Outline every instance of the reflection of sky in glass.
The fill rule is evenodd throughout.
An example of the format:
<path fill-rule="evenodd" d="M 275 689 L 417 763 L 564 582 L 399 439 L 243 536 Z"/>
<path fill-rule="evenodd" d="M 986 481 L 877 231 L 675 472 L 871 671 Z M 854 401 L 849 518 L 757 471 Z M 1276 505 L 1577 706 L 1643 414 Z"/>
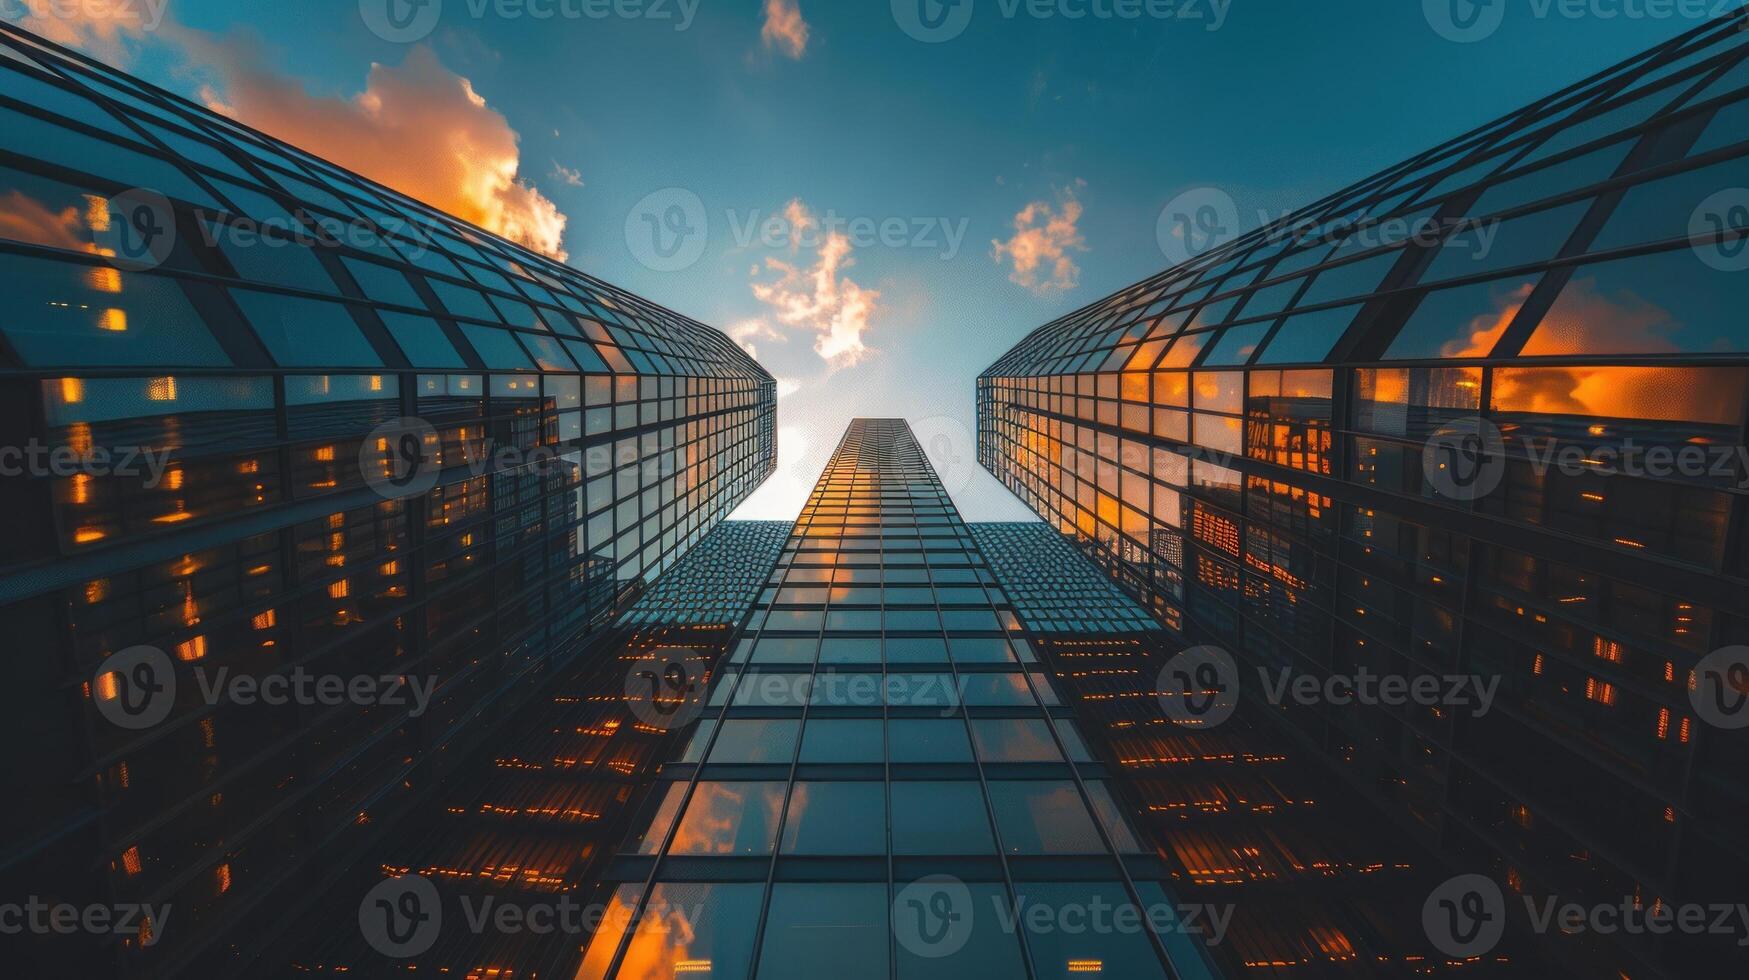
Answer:
<path fill-rule="evenodd" d="M 687 980 L 705 975 L 713 980 L 747 977 L 763 884 L 692 884 L 660 883 L 655 886 L 616 976 L 619 980 Z M 591 980 L 580 973 L 579 980 Z"/>
<path fill-rule="evenodd" d="M 1061 755 L 1052 737 L 1048 723 L 1042 719 L 974 719 L 971 724 L 980 759 L 990 763 L 1061 762 Z"/>
<path fill-rule="evenodd" d="M 1039 854 L 1056 853 L 1075 854 L 1098 853 L 1104 850 L 1093 821 L 1073 783 L 1065 780 L 1033 781 L 998 781 L 990 781 L 989 790 L 1004 846 L 1010 854 Z"/>
<path fill-rule="evenodd" d="M 782 883 L 774 885 L 758 973 L 759 980 L 818 980 L 826 976 L 842 980 L 875 980 L 887 977 L 890 939 L 887 890 L 884 884 L 800 884 Z"/>
<path fill-rule="evenodd" d="M 785 783 L 779 782 L 705 782 L 699 783 L 676 833 L 670 853 L 703 855 L 770 854 L 776 842 L 778 818 L 782 806 Z"/>
<path fill-rule="evenodd" d="M 885 805 L 884 783 L 878 782 L 804 782 L 794 784 L 783 834 L 782 853 L 826 855 L 882 854 L 886 851 L 885 828 L 880 816 Z"/>

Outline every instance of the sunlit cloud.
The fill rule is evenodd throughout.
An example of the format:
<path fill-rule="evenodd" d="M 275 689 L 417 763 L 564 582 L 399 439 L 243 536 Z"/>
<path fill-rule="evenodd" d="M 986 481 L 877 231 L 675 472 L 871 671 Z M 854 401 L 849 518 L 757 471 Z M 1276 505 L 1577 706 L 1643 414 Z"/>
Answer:
<path fill-rule="evenodd" d="M 821 242 L 811 265 L 767 256 L 763 268 L 755 267 L 755 273 L 776 278 L 751 284 L 754 297 L 771 308 L 773 316 L 783 325 L 803 328 L 815 334 L 814 351 L 834 369 L 852 366 L 873 352 L 862 340 L 878 307 L 880 291 L 864 288 L 844 274 L 854 263 L 850 241 L 841 231 L 831 231 Z M 816 219 L 798 199 L 786 207 L 786 214 L 799 215 L 812 224 Z M 796 251 L 801 250 L 791 232 Z"/>
<path fill-rule="evenodd" d="M 585 186 L 580 170 L 566 167 L 554 161 L 553 176 L 569 186 L 578 187 Z"/>
<path fill-rule="evenodd" d="M 795 0 L 765 0 L 763 12 L 764 20 L 761 36 L 767 50 L 774 49 L 793 59 L 801 59 L 805 53 L 810 37 L 810 27 L 804 19 Z"/>
<path fill-rule="evenodd" d="M 349 98 L 311 95 L 300 82 L 267 68 L 273 60 L 256 39 L 241 34 L 217 35 L 190 28 L 164 17 L 162 4 L 138 3 L 133 16 L 118 16 L 95 5 L 62 5 L 53 12 L 19 18 L 24 27 L 125 68 L 146 44 L 159 45 L 186 63 L 186 71 L 200 79 L 199 98 L 211 108 L 426 203 L 555 258 L 565 259 L 562 241 L 567 219 L 553 202 L 520 175 L 519 134 L 473 88 L 469 80 L 448 70 L 427 46 L 414 46 L 398 67 L 373 63 L 363 91 Z M 558 176 L 568 182 L 581 174 L 558 167 Z"/>
<path fill-rule="evenodd" d="M 726 329 L 725 333 L 750 356 L 755 358 L 759 357 L 756 341 L 763 339 L 782 341 L 786 336 L 762 319 L 754 318 L 732 324 Z"/>
<path fill-rule="evenodd" d="M 1070 290 L 1077 287 L 1080 269 L 1070 252 L 1089 250 L 1077 226 L 1083 210 L 1072 186 L 1062 191 L 1056 204 L 1043 200 L 1030 202 L 1013 219 L 1014 235 L 1006 241 L 994 240 L 992 256 L 999 265 L 1007 260 L 1013 264 L 1009 277 L 1011 281 L 1041 295 Z M 1084 186 L 1084 182 L 1078 180 L 1075 186 Z"/>

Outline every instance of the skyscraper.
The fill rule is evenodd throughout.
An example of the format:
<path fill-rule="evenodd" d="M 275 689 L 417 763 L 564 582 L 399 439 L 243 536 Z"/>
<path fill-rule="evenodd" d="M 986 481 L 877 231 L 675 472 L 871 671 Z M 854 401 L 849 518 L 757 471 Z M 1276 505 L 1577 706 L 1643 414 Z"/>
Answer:
<path fill-rule="evenodd" d="M 1168 270 L 1033 331 L 978 379 L 980 462 L 1147 604 L 1182 643 L 1219 646 L 1221 674 L 1304 748 L 1336 762 L 1350 783 L 1459 864 L 1496 879 L 1516 930 L 1528 930 L 1520 900 L 1628 908 L 1627 917 L 1739 903 L 1749 858 L 1736 828 L 1743 805 L 1749 622 L 1744 449 L 1749 339 L 1733 309 L 1748 267 L 1749 53 L 1741 10 L 1247 234 L 1232 235 L 1230 201 L 1213 189 L 1186 194 L 1162 215 L 1164 244 L 1198 253 Z M 1564 943 L 1572 966 L 1636 976 L 1722 975 L 1743 970 L 1742 931 L 1621 929 Z M 1445 691 L 1430 698 L 1330 697 L 1331 685 L 1371 675 Z M 1307 679 L 1309 697 L 1269 688 L 1265 675 Z M 1486 701 L 1455 683 L 1498 686 Z"/>
<path fill-rule="evenodd" d="M 288 893 L 312 892 L 564 664 L 772 471 L 775 383 L 723 334 L 442 213 L 231 120 L 7 26 L 0 30 L 0 390 L 1 502 L 11 530 L 0 564 L 0 626 L 17 654 L 6 685 L 5 713 L 29 744 L 11 746 L 13 778 L 0 862 L 7 900 L 172 910 L 93 937 L 37 936 L 25 975 L 163 975 L 232 940 L 252 917 L 275 914 Z"/>

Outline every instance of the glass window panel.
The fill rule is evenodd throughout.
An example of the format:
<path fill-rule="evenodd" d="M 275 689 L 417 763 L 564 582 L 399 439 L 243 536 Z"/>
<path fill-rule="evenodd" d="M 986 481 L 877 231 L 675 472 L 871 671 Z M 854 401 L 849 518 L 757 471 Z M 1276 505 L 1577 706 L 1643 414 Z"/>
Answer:
<path fill-rule="evenodd" d="M 842 980 L 882 980 L 889 975 L 888 959 L 890 942 L 887 889 L 885 883 L 835 883 L 831 884 L 779 883 L 773 886 L 757 974 L 759 980 L 816 980 L 828 976 Z"/>
<path fill-rule="evenodd" d="M 18 255 L 0 256 L 0 288 L 8 308 L 0 326 L 26 365 L 33 367 L 78 366 L 222 366 L 231 363 L 174 280 L 119 271 L 108 267 L 87 266 Z"/>
<path fill-rule="evenodd" d="M 1060 762 L 1064 760 L 1052 736 L 1050 727 L 1045 720 L 1033 718 L 1011 719 L 980 719 L 971 720 L 972 732 L 979 756 L 985 763 L 1013 763 Z"/>
<path fill-rule="evenodd" d="M 1572 354 L 1655 354 L 1659 353 L 1741 351 L 1749 346 L 1749 321 L 1741 315 L 1742 274 L 1710 265 L 1692 248 L 1682 249 L 1580 267 L 1522 350 L 1525 356 Z"/>
<path fill-rule="evenodd" d="M 677 829 L 669 854 L 682 855 L 770 855 L 775 846 L 786 783 L 781 781 L 741 782 L 700 781 Z"/>
<path fill-rule="evenodd" d="M 844 763 L 849 764 L 880 763 L 884 761 L 883 724 L 880 719 L 834 719 L 812 718 L 807 721 L 799 762 L 806 764 L 823 764 Z"/>
<path fill-rule="evenodd" d="M 339 292 L 336 285 L 312 250 L 306 246 L 270 236 L 255 234 L 251 238 L 243 239 L 221 227 L 215 230 L 221 250 L 243 280 L 275 284 L 319 293 L 332 294 Z"/>
<path fill-rule="evenodd" d="M 426 307 L 402 272 L 376 263 L 343 256 L 342 261 L 367 297 L 375 301 L 422 309 Z"/>
<path fill-rule="evenodd" d="M 439 324 L 432 318 L 379 309 L 378 314 L 396 342 L 413 366 L 420 368 L 466 368 L 465 362 L 455 350 Z"/>
<path fill-rule="evenodd" d="M 1093 854 L 1106 852 L 1094 823 L 1073 782 L 1066 780 L 1025 781 L 996 780 L 989 782 L 989 792 L 1004 847 L 1010 854 Z"/>
<path fill-rule="evenodd" d="M 344 305 L 305 298 L 233 288 L 231 292 L 260 339 L 281 367 L 380 367 L 381 362 Z"/>
<path fill-rule="evenodd" d="M 1594 185 L 1612 177 L 1625 159 L 1631 143 L 1623 142 L 1589 153 L 1559 164 L 1506 180 L 1486 190 L 1470 210 L 1471 215 L 1484 216 L 1500 213 Z"/>
<path fill-rule="evenodd" d="M 1007 642 L 999 638 L 972 638 L 956 637 L 951 640 L 952 656 L 954 661 L 961 664 L 991 664 L 1015 662 L 1015 657 Z"/>
<path fill-rule="evenodd" d="M 1708 236 L 1730 230 L 1743 230 L 1740 216 L 1732 216 L 1730 205 L 1742 205 L 1745 195 L 1732 189 L 1749 186 L 1749 156 L 1637 185 L 1629 188 L 1590 248 L 1596 252 L 1640 244 L 1689 239 L 1694 231 Z"/>
<path fill-rule="evenodd" d="M 530 369 L 535 365 L 507 330 L 462 322 L 460 329 L 487 367 L 495 369 Z"/>
<path fill-rule="evenodd" d="M 819 660 L 821 664 L 877 664 L 881 662 L 881 641 L 877 638 L 861 638 L 831 637 L 822 641 Z"/>
<path fill-rule="evenodd" d="M 814 680 L 813 675 L 793 673 L 749 673 L 743 677 L 736 689 L 734 705 L 746 707 L 799 707 L 807 703 Z"/>
<path fill-rule="evenodd" d="M 77 171 L 108 179 L 121 186 L 153 190 L 168 196 L 217 211 L 225 210 L 213 197 L 178 167 L 162 159 L 9 109 L 0 108 L 0 131 L 8 134 L 9 146 L 27 148 L 28 155 Z"/>
<path fill-rule="evenodd" d="M 1230 328 L 1222 333 L 1220 339 L 1204 363 L 1213 366 L 1242 365 L 1248 362 L 1267 333 L 1270 326 L 1270 322 L 1260 322 L 1255 324 Z"/>
<path fill-rule="evenodd" d="M 610 899 L 600 925 L 593 935 L 575 980 L 604 980 L 615 956 L 643 889 L 642 883 L 619 885 Z"/>
<path fill-rule="evenodd" d="M 886 692 L 888 704 L 893 706 L 914 707 L 954 707 L 959 703 L 952 675 L 941 674 L 894 673 L 886 676 Z"/>
<path fill-rule="evenodd" d="M 886 853 L 886 826 L 883 817 L 885 803 L 885 782 L 799 781 L 793 785 L 780 853 L 810 855 L 869 855 Z"/>
<path fill-rule="evenodd" d="M 800 728 L 799 719 L 728 719 L 721 722 L 718 736 L 709 758 L 710 763 L 749 764 L 789 764 L 793 759 L 797 734 Z M 743 680 L 743 684 L 756 680 L 761 675 L 750 675 Z"/>
<path fill-rule="evenodd" d="M 888 721 L 891 761 L 896 764 L 907 763 L 927 764 L 936 763 L 971 763 L 974 758 L 964 722 L 958 719 L 895 719 Z"/>
<path fill-rule="evenodd" d="M 764 637 L 759 640 L 754 651 L 752 662 L 758 664 L 808 664 L 813 662 L 818 641 L 816 637 Z"/>
<path fill-rule="evenodd" d="M 926 946 L 913 952 L 914 943 L 896 943 L 897 975 L 900 980 L 1008 980 L 1025 975 L 1017 933 L 1003 923 L 1016 921 L 1006 887 L 998 883 L 964 883 L 972 912 L 960 920 L 971 932 L 964 936 L 964 945 L 951 955 L 921 955 L 940 951 Z M 907 890 L 901 882 L 894 912 L 895 916 L 915 916 L 915 934 L 925 938 L 938 932 L 940 925 L 928 917 L 934 913 L 926 904 L 936 892 L 933 882 L 925 882 L 917 889 Z M 958 942 L 962 934 L 949 933 L 941 942 L 951 945 Z M 906 926 L 896 923 L 894 929 L 905 930 Z"/>
<path fill-rule="evenodd" d="M 894 781 L 891 786 L 892 841 L 893 853 L 903 855 L 984 855 L 996 853 L 996 845 L 990 826 L 984 796 L 979 783 L 974 781 Z"/>
<path fill-rule="evenodd" d="M 1402 328 L 1386 354 L 1388 359 L 1487 357 L 1530 295 L 1537 281 L 1535 277 L 1515 277 L 1430 292 Z"/>
<path fill-rule="evenodd" d="M 885 640 L 886 660 L 890 663 L 939 663 L 944 664 L 948 662 L 947 647 L 945 641 L 938 637 L 892 637 Z"/>
<path fill-rule="evenodd" d="M 1090 974 L 1129 980 L 1163 980 L 1167 976 L 1146 934 L 1140 930 L 1061 928 L 1059 916 L 1063 910 L 1076 911 L 1095 907 L 1135 909 L 1135 903 L 1119 882 L 1024 882 L 1015 884 L 1021 907 L 1054 910 L 1050 917 L 1037 912 L 1023 919 L 1027 933 L 1027 944 L 1038 980 L 1078 980 Z"/>
<path fill-rule="evenodd" d="M 964 703 L 969 706 L 986 707 L 1037 707 L 1023 674 L 1006 672 L 966 674 L 959 677 Z"/>
<path fill-rule="evenodd" d="M 1591 199 L 1583 200 L 1498 223 L 1486 223 L 1479 227 L 1461 226 L 1445 242 L 1421 280 L 1426 283 L 1489 273 L 1508 268 L 1544 263 L 1559 254 L 1578 224 L 1593 204 Z"/>
<path fill-rule="evenodd" d="M 427 280 L 430 286 L 448 311 L 454 314 L 489 321 L 498 321 L 499 317 L 486 300 L 485 296 L 477 290 L 457 285 L 433 278 Z"/>
<path fill-rule="evenodd" d="M 658 883 L 652 890 L 645 915 L 638 923 L 618 974 L 622 978 L 636 977 L 640 980 L 693 980 L 706 975 L 712 980 L 743 980 L 748 976 L 765 884 Z"/>
<path fill-rule="evenodd" d="M 572 372 L 578 370 L 560 347 L 556 338 L 528 333 L 519 333 L 518 337 L 533 356 L 538 367 L 545 371 L 562 372 Z"/>
<path fill-rule="evenodd" d="M 1400 250 L 1388 252 L 1320 272 L 1307 292 L 1296 305 L 1302 308 L 1375 293 L 1381 288 L 1386 277 L 1401 255 Z"/>
<path fill-rule="evenodd" d="M 1491 401 L 1494 412 L 1542 415 L 1577 415 L 1593 418 L 1662 421 L 1682 424 L 1690 429 L 1699 425 L 1735 427 L 1741 423 L 1745 402 L 1745 374 L 1741 368 L 1617 367 L 1498 368 L 1495 372 Z"/>
<path fill-rule="evenodd" d="M 1259 364 L 1321 363 L 1352 324 L 1362 306 L 1352 305 L 1293 315 L 1285 320 L 1258 360 Z"/>
<path fill-rule="evenodd" d="M 816 705 L 838 707 L 877 707 L 882 703 L 883 683 L 881 675 L 875 674 L 840 672 L 825 672 L 814 675 L 811 703 Z"/>

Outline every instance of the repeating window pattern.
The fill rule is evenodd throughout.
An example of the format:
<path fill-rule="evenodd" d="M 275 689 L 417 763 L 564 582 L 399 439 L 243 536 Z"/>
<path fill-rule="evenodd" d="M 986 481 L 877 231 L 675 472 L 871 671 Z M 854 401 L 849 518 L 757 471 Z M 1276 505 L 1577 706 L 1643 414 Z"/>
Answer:
<path fill-rule="evenodd" d="M 1345 759 L 1440 840 L 1524 892 L 1735 902 L 1726 880 L 1749 874 L 1749 855 L 1729 830 L 1746 791 L 1726 774 L 1744 756 L 1741 736 L 1700 724 L 1688 692 L 1699 659 L 1745 636 L 1744 433 L 1749 343 L 1731 310 L 1741 292 L 1749 134 L 1749 67 L 1740 11 L 1036 330 L 978 379 L 980 462 L 1060 531 L 1079 539 L 1170 628 L 1236 652 L 1247 665 L 1290 666 L 1310 674 L 1500 675 L 1503 704 L 1483 718 L 1377 708 L 1295 713 L 1292 723 Z M 1501 432 L 1506 464 L 1499 489 L 1470 500 L 1440 489 L 1423 463 L 1429 439 L 1478 417 Z M 1705 941 L 1666 945 L 1628 941 L 1596 962 L 1684 972 L 1740 954 Z M 1609 470 L 1598 461 L 1651 458 L 1707 446 L 1705 470 Z M 1539 462 L 1577 451 L 1576 471 Z"/>
<path fill-rule="evenodd" d="M 768 476 L 775 464 L 775 382 L 725 335 L 185 101 L 10 27 L 0 25 L 0 276 L 9 309 L 0 329 L 0 447 L 44 447 L 83 464 L 0 482 L 0 505 L 12 520 L 0 571 L 0 623 L 31 656 L 7 698 L 8 713 L 49 747 L 26 762 L 7 831 L 20 881 L 70 900 L 171 904 L 179 914 L 148 948 L 133 940 L 57 954 L 56 968 L 171 970 L 238 929 L 282 886 L 307 884 L 321 854 L 343 853 L 374 836 L 487 726 L 569 659 Z M 258 681 L 292 677 L 394 677 L 435 685 L 429 707 L 238 703 L 203 693 L 214 677 Z M 141 644 L 161 649 L 173 665 L 176 702 L 165 721 L 139 732 L 111 724 L 102 709 L 117 691 L 93 680 L 108 657 Z M 406 420 L 415 420 L 423 486 L 383 485 L 404 457 Z M 120 467 L 121 454 L 142 449 L 162 467 Z"/>
<path fill-rule="evenodd" d="M 860 419 L 852 424 L 805 506 L 677 762 L 664 768 L 648 807 L 608 875 L 621 916 L 609 916 L 586 951 L 579 978 L 705 974 L 715 977 L 1057 977 L 1072 973 L 1164 978 L 1166 956 L 1187 976 L 1208 976 L 1200 945 L 1168 940 L 1148 930 L 1075 934 L 1003 927 L 997 907 L 1086 905 L 1096 901 L 1148 908 L 1166 903 L 1161 880 L 1130 820 L 1035 653 L 1029 633 L 904 422 Z M 965 883 L 977 914 L 965 947 L 941 958 L 894 938 L 895 904 L 911 882 L 946 873 Z M 677 932 L 664 911 L 682 907 L 700 913 L 691 926 Z"/>
<path fill-rule="evenodd" d="M 738 623 L 743 612 L 754 603 L 794 526 L 787 521 L 723 521 L 687 555 L 684 561 L 662 577 L 621 617 L 620 624 Z"/>
<path fill-rule="evenodd" d="M 1043 523 L 970 523 L 972 535 L 996 579 L 1022 621 L 1036 633 L 1126 633 L 1156 630 L 1154 620 L 1130 596 L 1113 586 L 1056 531 Z"/>

